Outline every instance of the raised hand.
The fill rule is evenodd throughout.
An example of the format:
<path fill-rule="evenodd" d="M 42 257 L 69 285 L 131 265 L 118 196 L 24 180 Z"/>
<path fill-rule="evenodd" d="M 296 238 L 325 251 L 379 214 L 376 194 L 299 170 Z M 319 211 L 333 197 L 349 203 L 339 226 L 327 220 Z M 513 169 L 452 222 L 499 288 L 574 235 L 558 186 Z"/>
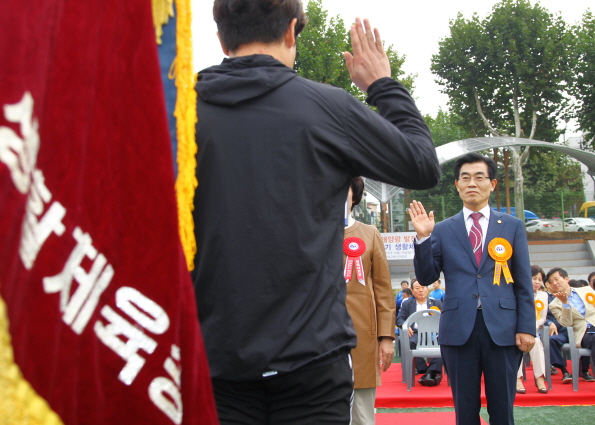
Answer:
<path fill-rule="evenodd" d="M 564 304 L 568 304 L 568 297 L 566 293 L 564 292 L 560 292 L 552 294 L 557 298 Z"/>
<path fill-rule="evenodd" d="M 422 203 L 417 201 L 413 200 L 410 204 L 409 214 L 411 219 L 412 224 L 414 228 L 417 233 L 417 238 L 420 239 L 430 236 L 430 235 L 434 228 L 435 225 L 434 214 L 432 210 L 428 215 L 425 210 Z"/>
<path fill-rule="evenodd" d="M 378 29 L 372 29 L 369 20 L 364 19 L 363 24 L 360 18 L 356 18 L 356 22 L 351 28 L 351 34 L 353 54 L 344 51 L 344 55 L 351 79 L 356 86 L 365 92 L 374 81 L 384 77 L 391 77 L 391 73 L 390 64 L 382 43 Z"/>

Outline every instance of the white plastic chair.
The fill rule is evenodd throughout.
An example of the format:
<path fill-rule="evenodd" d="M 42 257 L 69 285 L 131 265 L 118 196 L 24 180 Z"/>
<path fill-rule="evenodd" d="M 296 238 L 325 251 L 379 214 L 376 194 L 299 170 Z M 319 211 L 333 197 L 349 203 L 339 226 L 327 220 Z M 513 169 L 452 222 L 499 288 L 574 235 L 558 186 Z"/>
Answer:
<path fill-rule="evenodd" d="M 591 356 L 591 350 L 586 348 L 577 348 L 575 338 L 574 331 L 572 327 L 567 327 L 569 343 L 562 345 L 562 351 L 570 353 L 570 358 L 572 365 L 572 382 L 574 391 L 578 391 L 579 370 L 580 366 L 580 357 L 587 356 Z"/>
<path fill-rule="evenodd" d="M 400 333 L 402 370 L 403 378 L 403 382 L 407 384 L 407 391 L 411 391 L 411 387 L 415 385 L 414 363 L 415 357 L 434 358 L 441 358 L 440 347 L 438 343 L 438 335 L 439 323 L 441 312 L 438 310 L 427 309 L 413 313 L 403 324 Z M 409 338 L 407 329 L 413 326 L 413 323 L 417 323 L 418 340 L 416 349 L 412 350 L 410 347 Z"/>

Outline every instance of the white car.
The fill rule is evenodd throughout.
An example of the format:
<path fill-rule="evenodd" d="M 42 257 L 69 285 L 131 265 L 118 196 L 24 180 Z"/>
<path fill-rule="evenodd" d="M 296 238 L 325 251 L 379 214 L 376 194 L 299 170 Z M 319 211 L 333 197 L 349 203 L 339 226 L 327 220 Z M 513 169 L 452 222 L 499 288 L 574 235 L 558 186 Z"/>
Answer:
<path fill-rule="evenodd" d="M 564 220 L 566 225 L 566 231 L 595 231 L 595 222 L 592 218 L 582 217 L 576 217 L 572 218 L 567 218 Z"/>
<path fill-rule="evenodd" d="M 537 220 L 533 220 L 526 222 L 525 227 L 527 232 L 549 232 L 562 231 L 562 220 L 549 220 L 539 219 Z"/>

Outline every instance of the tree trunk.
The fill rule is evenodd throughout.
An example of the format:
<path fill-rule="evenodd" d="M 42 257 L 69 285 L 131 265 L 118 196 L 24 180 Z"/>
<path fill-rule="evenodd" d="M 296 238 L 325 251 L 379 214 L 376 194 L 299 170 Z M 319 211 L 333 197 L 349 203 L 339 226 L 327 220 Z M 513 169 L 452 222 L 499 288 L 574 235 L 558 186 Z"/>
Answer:
<path fill-rule="evenodd" d="M 521 156 L 518 151 L 519 147 L 513 147 L 511 150 L 512 156 L 512 160 L 514 179 L 514 197 L 516 212 L 516 216 L 523 221 L 525 220 L 524 209 L 523 187 L 524 179 L 522 171 Z"/>
<path fill-rule="evenodd" d="M 516 217 L 520 219 L 524 222 L 525 221 L 523 188 L 524 179 L 522 171 L 522 164 L 521 160 L 520 147 L 514 147 L 511 149 L 512 155 L 512 159 L 514 179 L 514 197 L 516 212 Z M 520 119 L 517 94 L 515 89 L 513 93 L 513 102 L 515 126 L 515 137 L 520 138 L 522 135 L 522 131 Z"/>
<path fill-rule="evenodd" d="M 496 201 L 497 211 L 500 212 L 501 205 L 500 192 L 500 184 L 498 184 L 495 189 L 496 193 Z M 498 154 L 498 148 L 494 148 L 493 150 L 495 163 L 498 164 L 499 159 Z"/>
<path fill-rule="evenodd" d="M 510 189 L 509 182 L 509 150 L 505 150 L 504 153 L 504 160 L 505 182 L 505 190 L 506 200 L 507 214 L 510 214 L 510 192 L 509 187 Z"/>

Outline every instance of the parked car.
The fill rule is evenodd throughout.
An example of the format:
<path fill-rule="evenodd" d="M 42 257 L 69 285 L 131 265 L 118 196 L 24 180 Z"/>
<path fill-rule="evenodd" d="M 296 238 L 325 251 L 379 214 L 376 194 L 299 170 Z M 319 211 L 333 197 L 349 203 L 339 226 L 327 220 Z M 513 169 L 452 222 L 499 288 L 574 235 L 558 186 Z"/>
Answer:
<path fill-rule="evenodd" d="M 539 218 L 536 214 L 531 211 L 527 210 L 524 210 L 525 223 L 526 222 L 536 219 L 540 219 Z M 507 207 L 501 207 L 498 211 L 498 209 L 494 207 L 491 209 L 504 213 L 508 213 L 508 211 Z M 510 207 L 510 215 L 517 217 L 516 216 L 516 208 L 514 207 Z"/>
<path fill-rule="evenodd" d="M 562 231 L 562 220 L 554 220 L 536 219 L 538 220 L 533 220 L 526 222 L 525 227 L 527 232 L 549 232 Z"/>
<path fill-rule="evenodd" d="M 566 231 L 595 231 L 595 222 L 592 218 L 578 217 L 572 218 L 566 218 L 564 221 L 566 225 Z"/>

